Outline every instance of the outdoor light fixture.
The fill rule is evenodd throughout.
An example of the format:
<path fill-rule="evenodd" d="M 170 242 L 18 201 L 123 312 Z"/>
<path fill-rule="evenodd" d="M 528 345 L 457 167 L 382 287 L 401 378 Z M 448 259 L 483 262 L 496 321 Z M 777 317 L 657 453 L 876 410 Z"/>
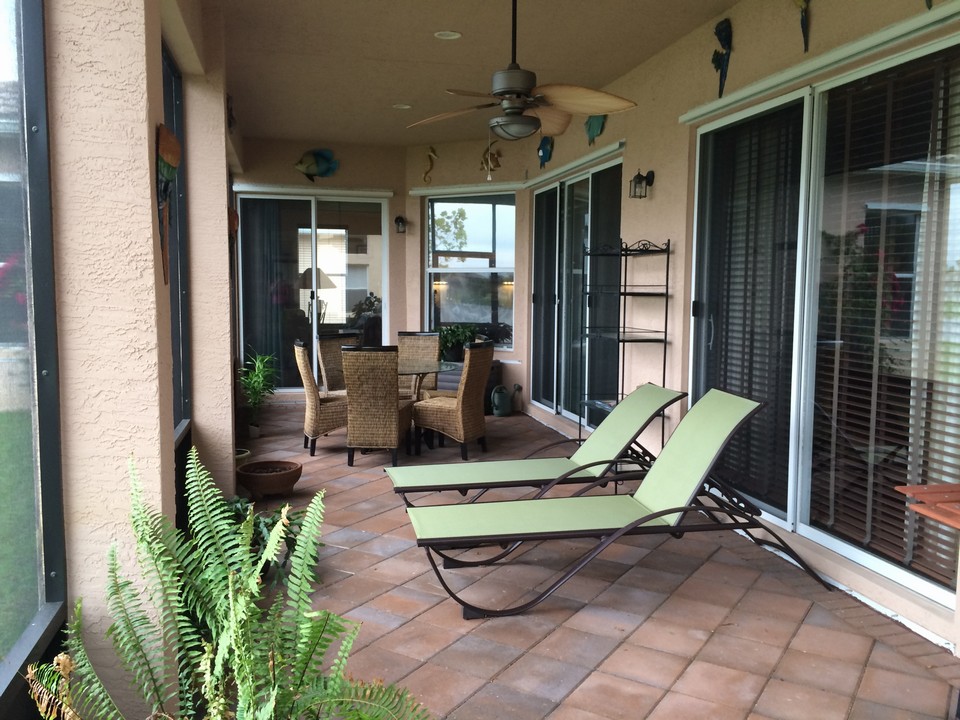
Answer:
<path fill-rule="evenodd" d="M 647 188 L 654 184 L 655 175 L 653 170 L 649 171 L 644 175 L 638 170 L 637 174 L 630 180 L 629 189 L 629 197 L 640 199 L 647 197 Z"/>
<path fill-rule="evenodd" d="M 406 233 L 407 224 L 405 218 L 401 215 L 397 215 L 394 220 L 395 228 L 397 233 L 402 234 Z"/>

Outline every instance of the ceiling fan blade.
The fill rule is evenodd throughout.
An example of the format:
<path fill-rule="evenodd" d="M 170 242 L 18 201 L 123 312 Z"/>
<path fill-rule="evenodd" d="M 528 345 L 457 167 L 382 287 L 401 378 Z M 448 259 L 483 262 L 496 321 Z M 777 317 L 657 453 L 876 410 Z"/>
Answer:
<path fill-rule="evenodd" d="M 500 102 L 491 102 L 465 108 L 446 112 L 423 119 L 413 123 L 407 126 L 408 129 L 421 125 L 444 120 L 468 114 L 474 111 L 493 107 L 500 106 Z"/>
<path fill-rule="evenodd" d="M 557 109 L 576 114 L 595 115 L 615 113 L 631 109 L 637 106 L 634 102 L 612 94 L 580 86 L 561 84 L 548 84 L 536 87 L 533 91 L 533 96 L 544 101 L 549 105 Z"/>
<path fill-rule="evenodd" d="M 458 89 L 446 89 L 445 92 L 452 95 L 470 97 L 494 97 L 488 92 L 473 91 Z"/>
<path fill-rule="evenodd" d="M 564 133 L 571 121 L 572 117 L 570 113 L 555 107 L 541 106 L 527 109 L 523 114 L 537 117 L 540 121 L 541 125 L 541 133 L 545 136 L 558 136 Z"/>

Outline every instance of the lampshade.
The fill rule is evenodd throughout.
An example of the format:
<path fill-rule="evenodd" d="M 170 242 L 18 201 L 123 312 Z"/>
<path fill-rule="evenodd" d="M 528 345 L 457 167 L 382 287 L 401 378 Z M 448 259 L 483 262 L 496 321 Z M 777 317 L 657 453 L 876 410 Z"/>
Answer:
<path fill-rule="evenodd" d="M 526 138 L 540 129 L 540 121 L 538 117 L 518 114 L 512 114 L 492 118 L 489 122 L 489 126 L 493 133 L 504 140 L 516 140 Z"/>
<path fill-rule="evenodd" d="M 337 287 L 329 277 L 319 268 L 316 269 L 318 284 L 318 289 L 332 289 Z M 313 288 L 312 281 L 312 268 L 307 267 L 301 274 L 298 285 L 299 289 L 304 289 L 309 290 Z"/>

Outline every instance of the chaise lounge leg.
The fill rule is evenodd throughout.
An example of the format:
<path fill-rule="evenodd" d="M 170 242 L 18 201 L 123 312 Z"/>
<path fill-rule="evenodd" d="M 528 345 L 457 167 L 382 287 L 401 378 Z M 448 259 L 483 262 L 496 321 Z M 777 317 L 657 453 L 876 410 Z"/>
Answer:
<path fill-rule="evenodd" d="M 479 619 L 487 617 L 489 616 L 474 606 L 468 606 L 464 605 L 462 609 L 462 617 L 466 620 Z"/>
<path fill-rule="evenodd" d="M 467 443 L 460 443 L 461 457 L 465 462 L 468 458 L 468 448 Z"/>
<path fill-rule="evenodd" d="M 305 450 L 308 447 L 309 437 L 308 435 L 304 434 L 304 442 L 303 446 Z"/>
<path fill-rule="evenodd" d="M 354 448 L 347 448 L 347 463 L 351 468 L 354 464 Z"/>
<path fill-rule="evenodd" d="M 392 464 L 393 468 L 398 466 L 398 448 L 395 447 L 391 449 Z"/>
<path fill-rule="evenodd" d="M 317 438 L 314 438 L 310 440 L 310 444 L 309 451 L 310 456 L 314 456 L 315 455 L 316 443 Z"/>

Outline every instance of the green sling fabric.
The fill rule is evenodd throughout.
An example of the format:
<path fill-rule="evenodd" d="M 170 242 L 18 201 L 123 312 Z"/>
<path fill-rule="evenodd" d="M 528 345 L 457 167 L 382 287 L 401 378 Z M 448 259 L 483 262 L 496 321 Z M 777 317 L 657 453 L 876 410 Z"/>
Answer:
<path fill-rule="evenodd" d="M 688 505 L 700 489 L 715 461 L 734 432 L 759 407 L 759 403 L 717 390 L 710 390 L 684 417 L 634 495 L 607 495 L 417 507 L 407 509 L 420 546 L 442 545 L 444 541 L 496 542 L 548 536 L 565 537 L 599 537 L 654 512 Z M 671 526 L 679 518 L 677 513 L 651 522 Z"/>
<path fill-rule="evenodd" d="M 397 492 L 409 492 L 466 488 L 503 487 L 545 483 L 582 465 L 616 459 L 663 408 L 684 397 L 685 393 L 660 387 L 653 384 L 645 384 L 634 390 L 618 404 L 570 458 L 541 458 L 385 468 Z M 596 465 L 578 472 L 572 477 L 590 481 L 599 477 L 609 469 L 609 463 Z"/>

